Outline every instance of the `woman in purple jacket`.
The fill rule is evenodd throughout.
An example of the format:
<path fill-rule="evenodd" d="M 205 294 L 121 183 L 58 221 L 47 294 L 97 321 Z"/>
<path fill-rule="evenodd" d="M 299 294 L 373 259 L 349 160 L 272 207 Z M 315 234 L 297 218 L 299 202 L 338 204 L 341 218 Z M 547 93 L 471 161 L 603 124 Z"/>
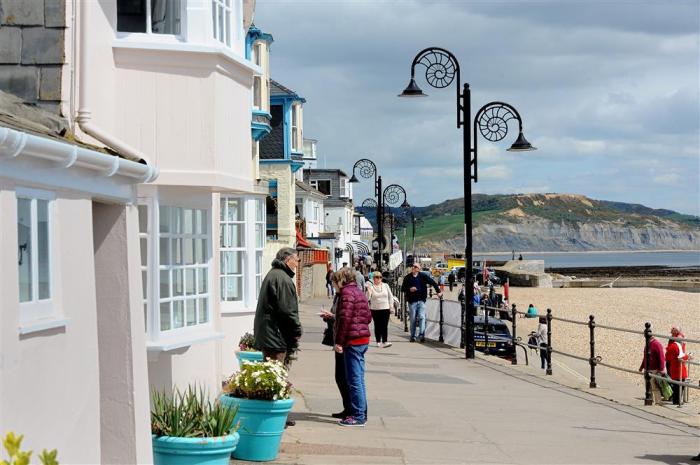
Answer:
<path fill-rule="evenodd" d="M 337 307 L 334 329 L 335 339 L 335 352 L 344 354 L 346 376 L 350 394 L 351 414 L 338 423 L 342 426 L 364 426 L 366 422 L 366 416 L 367 406 L 365 380 L 364 381 L 365 365 L 364 356 L 368 348 L 370 337 L 369 325 L 372 320 L 367 298 L 362 290 L 358 288 L 355 279 L 355 274 L 350 268 L 344 268 L 336 273 L 337 280 L 340 290 L 340 295 Z"/>

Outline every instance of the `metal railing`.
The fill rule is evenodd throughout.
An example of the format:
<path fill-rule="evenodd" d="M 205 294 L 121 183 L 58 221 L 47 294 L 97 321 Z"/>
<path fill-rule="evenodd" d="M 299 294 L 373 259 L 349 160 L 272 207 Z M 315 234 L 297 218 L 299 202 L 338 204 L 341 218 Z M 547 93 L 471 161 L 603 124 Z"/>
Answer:
<path fill-rule="evenodd" d="M 650 341 L 652 336 L 662 339 L 680 342 L 700 343 L 699 339 L 681 338 L 652 333 L 650 323 L 646 321 L 643 331 L 607 325 L 597 324 L 594 315 L 589 315 L 588 322 L 555 316 L 550 308 L 543 314 L 528 314 L 517 310 L 516 304 L 512 304 L 512 309 L 508 309 L 483 305 L 477 306 L 477 312 L 484 311 L 484 329 L 488 328 L 489 317 L 498 313 L 502 321 L 507 314 L 511 322 L 511 340 L 513 345 L 512 364 L 518 365 L 517 346 L 522 347 L 525 357 L 525 363 L 529 364 L 527 348 L 546 351 L 546 375 L 552 375 L 552 354 L 559 355 L 589 363 L 589 389 L 598 387 L 596 379 L 596 368 L 600 366 L 622 372 L 643 376 L 645 380 L 644 405 L 653 405 L 652 380 L 664 381 L 679 386 L 680 392 L 677 396 L 680 407 L 688 395 L 687 389 L 700 389 L 700 382 L 696 384 L 685 380 L 676 380 L 658 374 L 649 368 L 650 352 Z M 637 371 L 604 361 L 596 351 L 596 329 L 601 329 L 638 335 L 645 337 L 644 356 L 643 368 Z M 552 329 L 554 321 L 588 327 L 589 349 L 588 357 L 556 349 L 552 346 Z M 543 318 L 547 324 L 546 341 L 539 341 L 537 345 L 522 342 L 522 338 L 518 336 L 518 316 L 534 318 Z M 445 323 L 444 306 L 446 300 L 439 298 L 438 319 L 428 319 L 426 314 L 426 323 L 438 324 L 438 342 L 444 342 L 443 330 L 444 326 L 456 328 L 456 324 Z M 465 329 L 465 305 L 460 303 L 461 312 L 459 329 L 461 334 L 460 347 L 464 347 Z M 693 360 L 681 360 L 681 376 L 684 365 L 700 365 L 700 363 Z M 484 333 L 484 352 L 488 354 L 488 330 Z M 406 326 L 409 318 L 404 308 L 402 314 Z"/>

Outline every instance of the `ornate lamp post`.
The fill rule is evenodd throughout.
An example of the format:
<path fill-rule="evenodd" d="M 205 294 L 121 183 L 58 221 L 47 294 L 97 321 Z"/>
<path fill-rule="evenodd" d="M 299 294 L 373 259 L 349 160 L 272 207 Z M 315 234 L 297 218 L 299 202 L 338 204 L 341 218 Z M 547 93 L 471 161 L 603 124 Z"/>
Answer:
<path fill-rule="evenodd" d="M 380 259 L 378 265 L 380 273 L 381 271 L 381 249 L 383 245 L 383 224 L 382 220 L 383 216 L 381 197 L 382 179 L 378 174 L 376 164 L 370 159 L 363 158 L 355 162 L 352 175 L 349 182 L 358 184 L 359 180 L 356 174 L 365 179 L 374 178 L 374 193 L 376 200 L 373 205 L 367 203 L 373 199 L 366 199 L 361 206 L 372 206 L 376 208 L 376 220 L 378 227 L 378 245 L 380 252 Z"/>
<path fill-rule="evenodd" d="M 406 192 L 404 188 L 397 184 L 388 185 L 383 191 L 381 198 L 381 204 L 382 216 L 386 215 L 384 211 L 387 205 L 391 207 L 409 208 L 410 206 L 407 201 Z M 392 222 L 390 228 L 390 232 L 389 241 L 390 247 L 393 247 L 393 213 L 391 213 Z M 381 261 L 383 262 L 383 257 L 380 252 Z"/>
<path fill-rule="evenodd" d="M 473 292 L 474 275 L 472 270 L 473 256 L 471 200 L 471 180 L 478 181 L 477 160 L 477 128 L 485 139 L 494 142 L 502 140 L 508 134 L 508 121 L 517 120 L 519 131 L 517 139 L 507 151 L 528 151 L 536 149 L 524 138 L 522 120 L 517 110 L 509 104 L 497 101 L 488 103 L 478 110 L 473 121 L 473 132 L 471 126 L 471 99 L 469 83 L 465 83 L 461 92 L 460 69 L 458 61 L 452 53 L 442 48 L 431 47 L 418 52 L 411 65 L 411 75 L 409 84 L 398 97 L 427 97 L 415 82 L 415 70 L 418 65 L 426 67 L 425 78 L 429 85 L 435 88 L 444 88 L 450 85 L 456 77 L 457 117 L 457 127 L 463 129 L 464 201 L 465 247 L 465 283 L 468 279 L 470 287 L 465 299 L 467 317 L 465 355 L 467 359 L 474 358 L 474 308 L 470 293 Z"/>

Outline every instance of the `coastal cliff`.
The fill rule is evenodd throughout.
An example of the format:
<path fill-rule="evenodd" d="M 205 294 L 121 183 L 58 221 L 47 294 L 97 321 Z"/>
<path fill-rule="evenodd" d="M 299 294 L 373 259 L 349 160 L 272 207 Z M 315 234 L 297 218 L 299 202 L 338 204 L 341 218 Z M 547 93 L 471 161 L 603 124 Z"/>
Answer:
<path fill-rule="evenodd" d="M 486 195 L 478 194 L 473 197 L 472 206 L 474 225 L 474 249 L 478 251 L 549 251 L 638 250 L 700 250 L 700 218 L 668 210 L 647 208 L 643 205 L 594 200 L 581 195 L 565 194 L 542 194 Z M 417 208 L 413 211 L 419 220 L 416 232 L 416 245 L 425 250 L 440 251 L 460 251 L 464 248 L 463 227 L 463 199 L 453 199 L 438 204 Z"/>

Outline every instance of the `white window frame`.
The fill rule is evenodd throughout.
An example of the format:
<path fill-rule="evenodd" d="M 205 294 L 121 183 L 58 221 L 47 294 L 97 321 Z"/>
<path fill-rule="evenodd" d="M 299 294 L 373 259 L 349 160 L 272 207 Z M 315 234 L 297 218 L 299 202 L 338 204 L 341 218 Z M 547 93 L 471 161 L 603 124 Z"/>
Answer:
<path fill-rule="evenodd" d="M 59 286 L 57 282 L 58 278 L 55 248 L 56 217 L 55 212 L 55 193 L 48 191 L 18 187 L 15 192 L 16 196 L 15 203 L 17 207 L 19 198 L 30 200 L 31 242 L 29 246 L 31 251 L 31 265 L 32 299 L 24 302 L 19 302 L 19 273 L 17 276 L 20 334 L 24 334 L 35 331 L 63 326 L 67 320 L 63 320 L 57 304 L 59 300 L 57 293 Z M 47 201 L 47 252 L 49 263 L 48 267 L 49 281 L 49 297 L 45 299 L 39 299 L 39 276 L 38 234 L 37 200 Z M 17 228 L 18 217 L 15 217 L 15 228 Z"/>
<path fill-rule="evenodd" d="M 187 9 L 186 6 L 187 0 L 179 0 L 180 8 L 180 16 L 179 20 L 180 24 L 180 32 L 176 34 L 152 32 L 152 13 L 151 4 L 152 0 L 145 0 L 146 16 L 145 15 L 146 27 L 145 32 L 133 32 L 116 30 L 117 34 L 117 37 L 121 38 L 134 35 L 145 35 L 152 39 L 159 37 L 184 39 L 184 35 L 187 22 L 186 13 Z M 115 23 L 115 29 L 118 27 Z M 174 0 L 166 0 L 170 2 Z M 169 39 L 163 39 L 167 41 Z"/>
<path fill-rule="evenodd" d="M 262 82 L 263 76 L 257 74 L 253 76 L 253 89 L 252 87 L 253 108 L 257 110 L 261 110 L 263 106 L 262 95 Z M 262 66 L 262 43 L 259 41 L 255 41 L 251 47 L 251 61 L 258 66 Z"/>
<path fill-rule="evenodd" d="M 211 203 L 173 201 L 156 197 L 140 198 L 137 203 L 149 206 L 149 222 L 150 228 L 148 262 L 148 281 L 147 338 L 149 351 L 167 351 L 197 343 L 220 338 L 223 336 L 214 332 L 213 318 L 212 255 L 212 234 Z M 169 239 L 204 239 L 202 254 L 205 262 L 190 265 L 180 264 L 160 264 L 161 239 L 165 237 Z M 203 222 L 207 232 L 189 234 L 160 231 L 160 207 L 178 208 L 182 210 L 192 210 L 196 216 L 196 210 L 206 211 L 206 218 Z M 206 270 L 206 293 L 199 293 L 200 271 L 195 271 L 195 291 L 191 298 L 195 301 L 196 319 L 202 313 L 201 302 L 205 298 L 207 317 L 205 322 L 187 326 L 187 284 L 186 279 L 187 269 Z M 160 304 L 164 301 L 183 301 L 183 326 L 160 331 Z M 175 297 L 173 293 L 173 281 L 171 272 L 168 297 L 162 298 L 160 291 L 160 283 L 161 271 L 170 271 L 174 268 L 182 269 L 183 281 L 183 295 Z M 171 308 L 171 327 L 174 319 L 174 308 Z M 196 243 L 192 260 L 196 262 Z M 169 254 L 172 254 L 172 244 L 169 240 Z M 181 252 L 184 262 L 184 245 Z M 168 229 L 172 229 L 172 220 Z"/>
<path fill-rule="evenodd" d="M 325 195 L 332 195 L 332 180 L 330 179 L 317 179 L 309 182 L 310 185 L 320 192 L 321 192 Z M 329 184 L 329 192 L 328 194 L 324 193 L 318 189 L 318 186 L 319 182 L 328 182 Z"/>
<path fill-rule="evenodd" d="M 140 199 L 137 205 L 139 224 L 139 247 L 141 255 L 140 261 L 140 265 L 142 285 L 142 301 L 144 309 L 144 320 L 145 332 L 149 334 L 149 322 L 152 318 L 149 318 L 149 304 L 152 295 L 151 288 L 152 272 L 151 274 L 152 253 L 152 214 L 151 216 L 152 203 L 144 199 Z M 145 208 L 145 214 L 146 218 L 145 231 L 141 230 L 141 207 Z M 144 239 L 146 242 L 145 258 L 143 248 L 141 245 Z M 145 287 L 143 286 L 144 280 L 145 275 Z"/>
<path fill-rule="evenodd" d="M 246 223 L 248 207 L 245 197 L 221 195 L 219 205 L 219 233 L 220 237 L 219 248 L 219 255 L 220 263 L 219 272 L 220 298 L 221 302 L 245 302 L 246 298 L 246 273 L 248 258 L 248 250 L 249 232 Z M 223 272 L 224 254 L 228 252 L 241 253 L 242 255 L 240 272 L 237 274 Z M 221 239 L 224 235 L 224 228 L 230 226 L 237 226 L 240 228 L 242 240 L 240 245 L 225 246 Z M 240 278 L 240 290 L 241 294 L 239 299 L 229 300 L 225 290 L 224 278 Z M 238 201 L 238 208 L 242 210 L 242 214 L 240 219 L 228 220 L 228 202 L 233 200 Z"/>
<path fill-rule="evenodd" d="M 265 197 L 228 194 L 221 194 L 218 205 L 220 210 L 226 199 L 238 199 L 243 209 L 243 219 L 237 222 L 244 225 L 243 231 L 244 239 L 243 246 L 234 248 L 224 247 L 219 241 L 218 259 L 223 262 L 223 252 L 236 251 L 243 253 L 242 268 L 242 290 L 243 294 L 241 299 L 233 301 L 224 300 L 223 280 L 219 278 L 219 300 L 222 314 L 235 313 L 253 310 L 257 304 L 259 289 L 263 276 L 263 257 L 266 241 L 266 230 L 267 226 L 265 206 Z M 227 221 L 221 222 L 221 209 L 219 212 L 218 237 L 221 237 L 221 229 L 224 225 L 233 224 Z M 258 201 L 261 203 L 261 217 L 257 216 Z M 262 241 L 258 245 L 257 229 L 261 232 Z"/>
<path fill-rule="evenodd" d="M 345 198 L 349 198 L 349 192 L 348 188 L 349 184 L 347 179 L 342 177 L 339 180 L 340 193 L 340 197 Z"/>
<path fill-rule="evenodd" d="M 212 30 L 214 39 L 225 46 L 231 48 L 235 45 L 236 40 L 238 39 L 237 34 L 238 29 L 237 25 L 238 13 L 238 0 L 211 0 L 210 4 L 212 9 Z M 222 32 L 219 27 L 220 14 L 223 10 L 223 25 L 224 31 Z M 226 21 L 226 20 L 228 20 L 228 27 Z"/>

